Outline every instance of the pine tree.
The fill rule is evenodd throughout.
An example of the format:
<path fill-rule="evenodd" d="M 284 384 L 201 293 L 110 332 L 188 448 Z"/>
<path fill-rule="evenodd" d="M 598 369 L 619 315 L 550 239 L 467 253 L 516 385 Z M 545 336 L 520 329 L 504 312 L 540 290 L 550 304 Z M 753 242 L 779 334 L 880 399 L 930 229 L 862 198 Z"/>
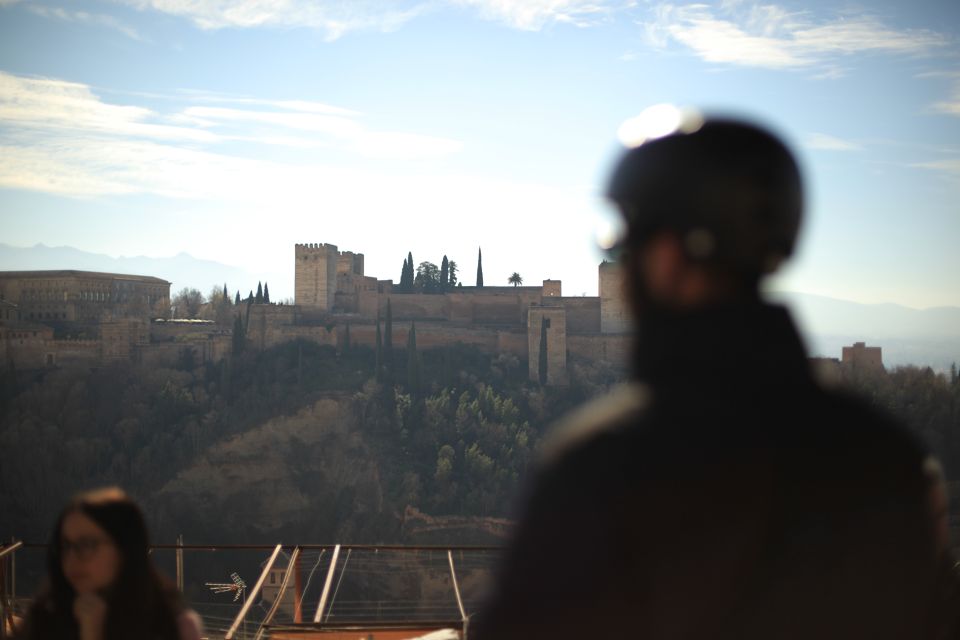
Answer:
<path fill-rule="evenodd" d="M 258 287 L 255 299 L 255 304 L 263 304 L 263 292 L 262 285 L 258 280 Z"/>
<path fill-rule="evenodd" d="M 241 302 L 239 291 L 238 289 L 235 296 L 234 305 L 239 305 Z"/>
<path fill-rule="evenodd" d="M 266 304 L 270 304 L 270 301 L 268 285 L 265 281 L 264 283 L 263 296 L 263 303 Z"/>
<path fill-rule="evenodd" d="M 416 345 L 416 336 L 415 323 L 411 323 L 411 327 L 408 333 L 407 350 L 407 363 L 408 367 L 407 376 L 407 384 L 408 390 L 411 395 L 416 395 L 419 393 L 420 381 L 420 368 Z"/>
<path fill-rule="evenodd" d="M 538 378 L 541 385 L 545 385 L 547 381 L 548 371 L 547 348 L 548 350 L 547 337 L 548 321 L 546 317 L 542 317 L 541 326 L 541 331 L 539 347 L 538 370 Z"/>
<path fill-rule="evenodd" d="M 478 261 L 477 266 L 476 287 L 483 287 L 482 257 L 482 251 L 478 247 Z"/>
<path fill-rule="evenodd" d="M 440 271 L 440 280 L 439 287 L 441 292 L 445 292 L 448 288 L 449 284 L 449 263 L 448 259 L 446 255 L 444 255 L 442 261 Z"/>

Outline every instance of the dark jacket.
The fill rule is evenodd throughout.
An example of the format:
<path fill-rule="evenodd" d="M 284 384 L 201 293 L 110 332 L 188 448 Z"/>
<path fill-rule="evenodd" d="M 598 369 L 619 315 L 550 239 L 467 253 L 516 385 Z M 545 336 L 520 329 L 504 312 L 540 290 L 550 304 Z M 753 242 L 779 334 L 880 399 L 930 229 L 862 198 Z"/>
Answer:
<path fill-rule="evenodd" d="M 635 361 L 638 381 L 577 412 L 561 428 L 536 477 L 489 602 L 472 624 L 470 640 L 557 638 L 729 639 L 921 638 L 928 620 L 936 563 L 922 467 L 927 451 L 897 424 L 850 398 L 822 390 L 812 379 L 802 345 L 786 311 L 756 302 L 673 317 L 645 317 Z"/>

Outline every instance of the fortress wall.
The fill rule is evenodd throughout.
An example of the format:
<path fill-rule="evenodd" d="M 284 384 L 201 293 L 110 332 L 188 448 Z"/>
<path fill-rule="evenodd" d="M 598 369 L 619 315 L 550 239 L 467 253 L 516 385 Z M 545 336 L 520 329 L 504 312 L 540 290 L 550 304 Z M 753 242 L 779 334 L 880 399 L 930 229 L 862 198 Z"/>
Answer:
<path fill-rule="evenodd" d="M 526 330 L 498 330 L 496 352 L 499 353 L 508 353 L 523 359 L 529 357 L 528 348 L 528 339 Z"/>
<path fill-rule="evenodd" d="M 447 296 L 443 295 L 417 294 L 394 294 L 390 296 L 392 316 L 394 321 L 411 319 L 438 320 L 447 319 L 448 315 L 447 307 L 448 305 Z M 386 304 L 386 296 L 381 296 L 380 302 L 381 316 L 385 318 Z M 372 317 L 376 315 L 375 309 Z"/>
<path fill-rule="evenodd" d="M 210 333 L 227 329 L 214 323 L 198 322 L 151 322 L 149 328 L 149 336 L 151 341 L 156 342 L 172 342 L 190 335 L 194 335 L 200 333 Z M 232 328 L 233 313 L 231 313 L 231 324 L 229 328 Z M 245 311 L 245 307 L 242 306 L 237 308 Z"/>
<path fill-rule="evenodd" d="M 294 324 L 295 310 L 293 306 L 287 305 L 277 305 L 255 304 L 250 306 L 250 311 L 246 333 L 246 342 L 248 346 L 260 350 L 278 343 L 283 339 L 284 328 Z M 242 312 L 246 318 L 246 309 Z"/>
<path fill-rule="evenodd" d="M 624 367 L 628 364 L 632 348 L 633 337 L 627 333 L 618 335 L 567 335 L 567 348 L 570 353 L 591 360 L 598 360 Z"/>
<path fill-rule="evenodd" d="M 566 312 L 566 321 L 568 334 L 599 333 L 601 329 L 601 306 L 599 297 L 562 297 L 559 301 Z"/>
<path fill-rule="evenodd" d="M 101 340 L 54 340 L 52 344 L 55 355 L 55 361 L 57 365 L 66 367 L 75 366 L 90 367 L 99 362 L 101 353 Z"/>

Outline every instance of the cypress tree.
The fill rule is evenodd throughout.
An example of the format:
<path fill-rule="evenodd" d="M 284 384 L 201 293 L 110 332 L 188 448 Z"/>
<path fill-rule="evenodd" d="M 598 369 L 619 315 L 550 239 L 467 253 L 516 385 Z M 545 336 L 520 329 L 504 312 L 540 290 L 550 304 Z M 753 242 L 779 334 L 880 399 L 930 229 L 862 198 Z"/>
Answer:
<path fill-rule="evenodd" d="M 229 303 L 229 297 L 226 283 L 224 283 L 223 290 L 223 298 L 224 302 Z"/>
<path fill-rule="evenodd" d="M 264 285 L 263 294 L 263 303 L 266 304 L 270 304 L 270 301 L 268 285 L 265 281 Z"/>
<path fill-rule="evenodd" d="M 375 353 L 375 377 L 378 382 L 382 379 L 382 339 L 380 323 L 380 314 L 378 309 L 376 320 L 376 330 Z"/>
<path fill-rule="evenodd" d="M 538 370 L 538 378 L 541 385 L 545 385 L 547 381 L 548 371 L 547 348 L 547 332 L 548 326 L 546 317 L 542 317 L 541 326 L 541 331 L 539 347 Z"/>
<path fill-rule="evenodd" d="M 449 284 L 449 263 L 448 259 L 446 255 L 444 255 L 442 261 L 440 271 L 440 281 L 439 286 L 441 292 L 445 292 L 448 288 Z"/>
<path fill-rule="evenodd" d="M 244 343 L 244 332 L 243 321 L 242 321 L 239 313 L 236 314 L 234 322 L 232 338 L 232 354 L 237 355 L 243 351 Z"/>
<path fill-rule="evenodd" d="M 405 288 L 407 283 L 407 279 L 408 263 L 406 257 L 404 260 L 398 287 L 398 292 L 402 293 L 406 292 Z"/>
<path fill-rule="evenodd" d="M 407 351 L 407 363 L 408 367 L 407 376 L 407 387 L 411 395 L 416 395 L 419 393 L 420 379 L 420 372 L 419 361 L 416 346 L 416 337 L 415 322 L 412 321 L 410 331 L 408 332 Z"/>
<path fill-rule="evenodd" d="M 350 351 L 351 345 L 350 326 L 347 322 L 346 326 L 342 353 L 346 354 Z"/>
<path fill-rule="evenodd" d="M 478 261 L 477 266 L 476 287 L 483 287 L 482 257 L 482 252 L 480 248 L 478 248 Z"/>
<path fill-rule="evenodd" d="M 241 302 L 239 291 L 238 289 L 235 296 L 234 305 L 239 305 Z"/>
<path fill-rule="evenodd" d="M 385 360 L 387 371 L 392 374 L 393 368 L 392 322 L 392 312 L 390 299 L 388 298 L 387 302 L 384 341 Z"/>
<path fill-rule="evenodd" d="M 259 304 L 263 303 L 263 291 L 261 283 L 258 280 L 258 287 L 255 299 L 255 304 Z"/>

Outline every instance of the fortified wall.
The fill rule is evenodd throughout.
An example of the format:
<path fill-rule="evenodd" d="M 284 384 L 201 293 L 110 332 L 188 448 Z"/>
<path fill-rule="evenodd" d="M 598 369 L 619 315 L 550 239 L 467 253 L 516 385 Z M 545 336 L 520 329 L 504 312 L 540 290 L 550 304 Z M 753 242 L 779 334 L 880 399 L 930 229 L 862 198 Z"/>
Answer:
<path fill-rule="evenodd" d="M 418 344 L 426 348 L 457 343 L 474 344 L 491 351 L 512 353 L 530 361 L 530 379 L 539 379 L 541 345 L 546 344 L 547 383 L 561 385 L 567 382 L 566 365 L 570 339 L 574 339 L 576 355 L 621 364 L 625 363 L 630 328 L 621 295 L 622 287 L 619 267 L 611 262 L 600 264 L 600 297 L 563 297 L 561 280 L 546 279 L 541 286 L 459 287 L 439 294 L 396 293 L 392 280 L 381 280 L 365 275 L 363 254 L 339 250 L 336 245 L 325 243 L 295 244 L 295 306 L 284 309 L 262 310 L 255 306 L 248 329 L 248 343 L 259 349 L 295 337 L 304 337 L 326 344 L 342 344 L 345 325 L 350 324 L 352 342 L 373 345 L 376 317 L 385 318 L 388 300 L 394 325 L 394 344 L 403 344 L 409 322 L 416 321 Z M 546 341 L 541 341 L 542 327 L 546 327 Z"/>
<path fill-rule="evenodd" d="M 562 385 L 568 382 L 567 363 L 569 355 L 623 365 L 629 352 L 630 328 L 622 299 L 619 267 L 606 261 L 599 267 L 600 297 L 564 297 L 560 280 L 547 279 L 539 286 L 458 287 L 438 294 L 396 292 L 392 280 L 379 280 L 364 273 L 364 255 L 326 243 L 307 243 L 294 246 L 295 305 L 252 304 L 246 308 L 245 347 L 260 350 L 297 338 L 337 347 L 345 343 L 348 326 L 352 343 L 375 346 L 377 317 L 384 319 L 390 305 L 394 345 L 404 345 L 413 322 L 417 325 L 417 345 L 427 349 L 460 343 L 472 345 L 491 353 L 508 353 L 528 361 L 530 379 L 537 380 L 545 363 L 547 384 Z M 94 366 L 115 361 L 130 361 L 152 366 L 168 366 L 187 359 L 198 364 L 230 356 L 233 330 L 210 321 L 157 319 L 157 308 L 169 307 L 169 283 L 158 278 L 74 271 L 0 272 L 0 342 L 4 359 L 26 369 L 47 366 Z"/>

